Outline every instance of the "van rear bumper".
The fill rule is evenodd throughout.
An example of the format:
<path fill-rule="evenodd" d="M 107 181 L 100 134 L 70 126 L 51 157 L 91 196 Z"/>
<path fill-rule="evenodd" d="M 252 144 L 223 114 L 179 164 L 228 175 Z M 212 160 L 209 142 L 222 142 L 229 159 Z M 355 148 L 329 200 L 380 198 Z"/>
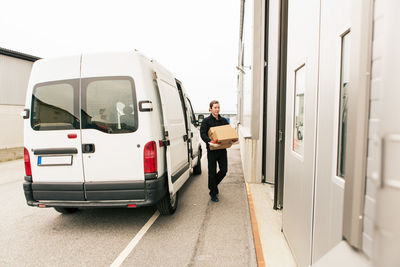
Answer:
<path fill-rule="evenodd" d="M 126 207 L 133 204 L 137 207 L 155 205 L 167 192 L 167 176 L 165 174 L 157 179 L 127 182 L 113 182 L 91 183 L 33 183 L 31 177 L 25 177 L 25 182 L 23 185 L 25 197 L 29 206 L 52 207 L 118 207 Z"/>

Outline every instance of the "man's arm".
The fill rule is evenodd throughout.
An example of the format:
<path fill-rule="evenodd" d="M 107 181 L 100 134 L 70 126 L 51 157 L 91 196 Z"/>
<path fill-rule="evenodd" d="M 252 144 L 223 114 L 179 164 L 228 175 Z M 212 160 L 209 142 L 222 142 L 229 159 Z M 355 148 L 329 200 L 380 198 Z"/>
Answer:
<path fill-rule="evenodd" d="M 209 143 L 211 140 L 208 135 L 208 131 L 210 127 L 207 119 L 204 119 L 202 122 L 200 129 L 200 134 L 202 139 L 205 143 Z"/>

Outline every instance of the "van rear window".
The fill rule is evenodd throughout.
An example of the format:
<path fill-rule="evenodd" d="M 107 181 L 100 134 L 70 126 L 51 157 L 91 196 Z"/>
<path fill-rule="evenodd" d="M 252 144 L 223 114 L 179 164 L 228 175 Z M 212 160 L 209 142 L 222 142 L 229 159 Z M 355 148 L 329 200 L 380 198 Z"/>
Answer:
<path fill-rule="evenodd" d="M 65 80 L 54 82 L 44 83 L 36 85 L 33 91 L 32 102 L 32 112 L 31 125 L 34 130 L 56 130 L 79 129 L 79 105 L 77 97 L 79 90 L 79 80 Z"/>
<path fill-rule="evenodd" d="M 32 112 L 31 125 L 34 130 L 56 130 L 81 129 L 95 129 L 102 132 L 110 134 L 123 133 L 128 133 L 136 131 L 138 127 L 138 119 L 134 81 L 129 77 L 102 77 L 68 80 L 38 84 L 34 89 L 32 99 Z M 80 91 L 81 93 L 81 103 L 79 103 L 80 99 Z"/>
<path fill-rule="evenodd" d="M 136 131 L 138 127 L 138 118 L 134 82 L 131 78 L 125 77 L 103 77 L 101 78 L 88 78 L 82 80 L 82 129 L 95 129 L 109 134 L 128 133 Z"/>

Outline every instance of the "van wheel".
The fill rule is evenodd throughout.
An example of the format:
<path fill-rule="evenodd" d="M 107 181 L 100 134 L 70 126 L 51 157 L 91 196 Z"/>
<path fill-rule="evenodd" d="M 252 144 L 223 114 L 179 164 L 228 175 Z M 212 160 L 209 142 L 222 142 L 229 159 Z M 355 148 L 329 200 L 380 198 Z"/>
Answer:
<path fill-rule="evenodd" d="M 70 214 L 75 212 L 79 209 L 77 208 L 66 208 L 58 207 L 54 207 L 55 210 L 60 213 L 65 214 Z"/>
<path fill-rule="evenodd" d="M 169 215 L 173 214 L 176 211 L 178 203 L 178 193 L 177 191 L 171 200 L 170 195 L 168 191 L 165 196 L 157 203 L 157 208 L 161 215 Z"/>
<path fill-rule="evenodd" d="M 196 166 L 194 167 L 193 172 L 193 173 L 198 175 L 201 174 L 202 170 L 201 169 L 201 164 L 202 150 L 200 149 L 199 151 L 198 162 Z"/>

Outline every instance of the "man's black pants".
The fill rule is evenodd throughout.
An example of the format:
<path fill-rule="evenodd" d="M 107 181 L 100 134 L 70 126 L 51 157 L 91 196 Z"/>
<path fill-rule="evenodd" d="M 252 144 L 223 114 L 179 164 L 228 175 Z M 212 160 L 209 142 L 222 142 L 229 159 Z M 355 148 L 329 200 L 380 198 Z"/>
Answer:
<path fill-rule="evenodd" d="M 226 175 L 227 171 L 227 151 L 226 149 L 223 149 L 219 150 L 207 151 L 208 167 L 208 187 L 210 191 L 209 195 L 213 196 L 217 196 L 215 195 L 218 194 L 218 185 L 223 179 Z M 219 167 L 219 171 L 217 174 L 217 161 Z"/>

